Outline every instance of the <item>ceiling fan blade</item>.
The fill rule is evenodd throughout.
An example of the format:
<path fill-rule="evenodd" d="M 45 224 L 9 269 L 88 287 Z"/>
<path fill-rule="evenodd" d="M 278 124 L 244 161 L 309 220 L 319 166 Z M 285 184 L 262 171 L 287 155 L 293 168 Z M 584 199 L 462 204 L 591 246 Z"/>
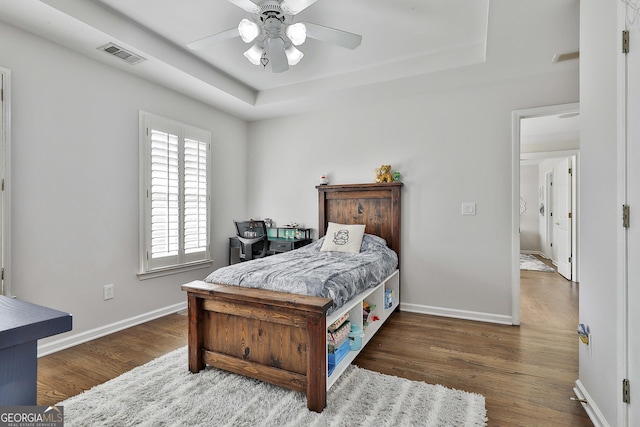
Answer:
<path fill-rule="evenodd" d="M 214 43 L 225 40 L 240 36 L 238 28 L 237 27 L 232 29 L 211 35 L 195 41 L 188 43 L 187 46 L 189 49 L 196 50 L 200 50 L 205 48 Z"/>
<path fill-rule="evenodd" d="M 315 24 L 305 22 L 307 37 L 322 41 L 327 42 L 346 48 L 353 50 L 361 44 L 362 36 L 360 35 Z"/>
<path fill-rule="evenodd" d="M 278 37 L 274 38 L 268 38 L 266 41 L 268 56 L 272 66 L 272 71 L 275 73 L 279 73 L 288 70 L 289 68 L 288 62 L 284 47 L 284 42 L 281 38 Z"/>
<path fill-rule="evenodd" d="M 280 6 L 284 13 L 288 15 L 294 15 L 299 13 L 313 4 L 318 0 L 284 0 Z"/>
<path fill-rule="evenodd" d="M 253 14 L 254 13 L 259 13 L 260 11 L 260 7 L 256 4 L 250 0 L 227 0 L 230 2 L 248 12 Z"/>

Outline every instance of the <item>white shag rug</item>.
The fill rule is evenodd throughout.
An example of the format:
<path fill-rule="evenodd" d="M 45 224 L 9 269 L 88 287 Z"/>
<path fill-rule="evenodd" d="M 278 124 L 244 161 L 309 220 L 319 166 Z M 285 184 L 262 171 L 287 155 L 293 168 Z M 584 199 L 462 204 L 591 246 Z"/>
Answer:
<path fill-rule="evenodd" d="M 527 270 L 547 272 L 556 272 L 555 269 L 547 265 L 538 259 L 534 256 L 529 254 L 520 254 L 520 270 Z"/>
<path fill-rule="evenodd" d="M 475 426 L 486 426 L 485 398 L 481 395 L 381 374 L 351 366 L 328 392 L 326 409 L 320 414 L 309 411 L 306 406 L 306 398 L 303 394 L 209 367 L 197 374 L 191 374 L 187 367 L 187 352 L 186 347 L 176 350 L 83 393 L 58 403 L 64 407 L 65 426 L 242 426 Z"/>

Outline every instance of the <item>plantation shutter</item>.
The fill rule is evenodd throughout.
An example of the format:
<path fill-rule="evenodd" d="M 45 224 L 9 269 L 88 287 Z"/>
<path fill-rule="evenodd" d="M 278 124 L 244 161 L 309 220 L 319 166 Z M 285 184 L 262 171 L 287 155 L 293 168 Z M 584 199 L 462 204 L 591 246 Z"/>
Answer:
<path fill-rule="evenodd" d="M 179 251 L 179 231 L 180 227 L 179 214 L 179 202 L 180 190 L 178 149 L 179 145 L 179 136 L 170 133 L 152 129 L 151 136 L 151 258 L 176 257 L 176 264 Z"/>
<path fill-rule="evenodd" d="M 192 254 L 206 251 L 207 245 L 207 150 L 208 144 L 204 141 L 185 137 L 184 148 L 184 244 L 185 254 Z"/>
<path fill-rule="evenodd" d="M 208 192 L 210 133 L 205 131 L 155 116 L 141 113 L 141 121 L 144 127 L 144 142 L 141 146 L 143 171 L 141 177 L 143 198 L 141 208 L 144 213 L 140 224 L 145 233 L 141 238 L 141 254 L 140 273 L 144 274 L 158 270 L 164 270 L 210 260 L 209 241 L 209 220 L 211 199 Z"/>

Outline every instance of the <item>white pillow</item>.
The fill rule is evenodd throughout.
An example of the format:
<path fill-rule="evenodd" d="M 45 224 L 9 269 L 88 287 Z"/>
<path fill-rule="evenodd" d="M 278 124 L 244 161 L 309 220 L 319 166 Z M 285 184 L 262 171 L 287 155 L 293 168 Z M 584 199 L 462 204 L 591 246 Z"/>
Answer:
<path fill-rule="evenodd" d="M 326 231 L 325 238 L 320 251 L 331 251 L 353 253 L 359 253 L 360 251 L 365 229 L 365 225 L 346 225 L 329 222 L 328 227 Z"/>

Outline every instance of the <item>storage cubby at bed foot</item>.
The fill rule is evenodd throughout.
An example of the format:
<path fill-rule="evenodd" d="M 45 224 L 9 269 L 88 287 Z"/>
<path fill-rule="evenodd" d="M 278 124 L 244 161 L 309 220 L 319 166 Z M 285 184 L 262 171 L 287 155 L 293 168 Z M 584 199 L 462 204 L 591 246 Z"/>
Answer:
<path fill-rule="evenodd" d="M 327 317 L 327 374 L 330 379 L 337 366 L 341 367 L 338 371 L 336 378 L 354 358 L 356 353 L 351 357 L 350 335 L 352 328 L 362 330 L 361 300 L 356 304 L 352 303 Z"/>
<path fill-rule="evenodd" d="M 398 307 L 399 303 L 399 294 L 400 290 L 399 283 L 399 272 L 395 271 L 384 283 L 384 299 L 383 306 L 386 312 L 390 312 L 394 310 Z"/>
<path fill-rule="evenodd" d="M 351 330 L 350 313 L 347 312 L 327 327 L 327 357 L 328 363 L 327 370 L 329 377 L 335 368 L 350 350 L 350 334 Z"/>
<path fill-rule="evenodd" d="M 362 308 L 363 330 L 367 330 L 369 326 L 381 320 L 379 309 L 381 305 L 378 300 L 380 295 L 377 295 L 381 292 L 376 292 L 373 298 L 368 298 L 362 302 Z"/>
<path fill-rule="evenodd" d="M 363 300 L 363 323 L 365 335 L 364 340 L 365 345 L 380 328 L 398 305 L 399 303 L 399 273 L 397 270 L 388 277 L 365 298 Z M 366 304 L 370 307 L 369 313 L 366 313 Z"/>
<path fill-rule="evenodd" d="M 328 331 L 327 336 L 327 388 L 328 390 L 357 356 L 361 350 L 381 327 L 399 304 L 399 274 L 397 270 L 378 285 L 363 292 L 355 297 L 339 310 L 327 316 Z M 338 324 L 345 321 L 345 317 L 349 321 L 351 331 L 349 341 L 336 347 L 335 343 L 331 346 L 333 338 L 330 334 L 330 329 L 337 331 Z M 365 315 L 363 310 L 365 306 L 369 306 L 369 312 Z"/>

